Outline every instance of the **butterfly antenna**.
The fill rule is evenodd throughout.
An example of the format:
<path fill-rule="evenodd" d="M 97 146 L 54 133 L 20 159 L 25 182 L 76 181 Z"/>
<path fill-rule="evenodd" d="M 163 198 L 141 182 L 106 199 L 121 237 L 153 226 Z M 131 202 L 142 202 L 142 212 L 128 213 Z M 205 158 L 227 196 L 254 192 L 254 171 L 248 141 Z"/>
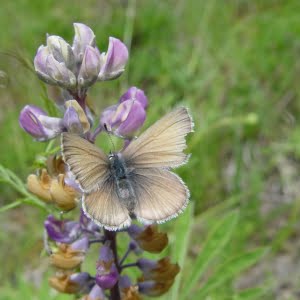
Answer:
<path fill-rule="evenodd" d="M 112 139 L 111 136 L 110 132 L 108 131 L 107 126 L 105 123 L 104 126 L 105 130 L 108 135 L 110 141 L 112 145 L 113 151 L 116 152 L 115 144 L 114 144 Z"/>

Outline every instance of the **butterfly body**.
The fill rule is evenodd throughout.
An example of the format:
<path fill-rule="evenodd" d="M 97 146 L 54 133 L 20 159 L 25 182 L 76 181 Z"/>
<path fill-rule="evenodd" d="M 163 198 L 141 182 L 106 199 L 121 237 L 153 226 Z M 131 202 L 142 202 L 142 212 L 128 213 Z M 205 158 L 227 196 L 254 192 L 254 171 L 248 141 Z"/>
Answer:
<path fill-rule="evenodd" d="M 114 181 L 115 188 L 117 193 L 120 200 L 127 208 L 130 213 L 134 210 L 136 203 L 135 195 L 134 190 L 130 181 L 130 174 L 127 169 L 121 153 L 114 153 L 109 156 L 111 175 Z"/>
<path fill-rule="evenodd" d="M 186 147 L 185 136 L 193 129 L 193 122 L 186 108 L 180 107 L 169 113 L 146 130 L 141 136 L 134 140 L 122 151 L 107 155 L 100 149 L 86 140 L 76 135 L 68 133 L 62 133 L 62 156 L 77 181 L 83 193 L 82 200 L 82 207 L 86 215 L 92 219 L 97 224 L 109 230 L 116 230 L 130 226 L 132 216 L 145 224 L 152 223 L 161 223 L 175 217 L 184 210 L 188 202 L 189 196 L 189 191 L 180 177 L 170 170 L 187 162 L 188 156 L 183 151 Z"/>

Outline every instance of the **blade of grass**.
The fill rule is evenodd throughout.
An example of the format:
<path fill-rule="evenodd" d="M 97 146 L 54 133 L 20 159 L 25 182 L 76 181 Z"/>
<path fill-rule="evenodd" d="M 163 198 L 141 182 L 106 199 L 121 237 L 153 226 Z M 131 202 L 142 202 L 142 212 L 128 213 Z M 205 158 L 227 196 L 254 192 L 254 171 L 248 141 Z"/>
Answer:
<path fill-rule="evenodd" d="M 225 282 L 234 278 L 238 274 L 252 265 L 258 262 L 260 258 L 266 254 L 268 248 L 259 248 L 250 252 L 242 254 L 241 256 L 231 259 L 223 264 L 210 278 L 200 290 L 200 291 L 197 295 L 199 299 L 203 299 L 207 296 L 210 291 L 215 290 L 221 285 Z"/>
<path fill-rule="evenodd" d="M 178 218 L 174 228 L 174 235 L 177 237 L 172 245 L 172 259 L 178 263 L 181 269 L 181 271 L 177 276 L 174 284 L 170 293 L 168 293 L 168 300 L 178 300 L 179 290 L 183 272 L 184 264 L 186 257 L 189 244 L 190 236 L 192 231 L 192 227 L 194 219 L 193 217 L 194 207 L 194 203 L 190 203 L 185 212 L 180 218 Z"/>
<path fill-rule="evenodd" d="M 237 223 L 239 214 L 237 211 L 235 211 L 228 214 L 216 224 L 213 228 L 209 233 L 207 238 L 202 247 L 201 252 L 197 258 L 194 267 L 189 276 L 183 289 L 183 295 L 181 295 L 180 299 L 186 299 L 199 280 L 203 275 L 209 265 L 221 252 L 225 246 L 229 241 L 232 235 L 234 229 Z"/>

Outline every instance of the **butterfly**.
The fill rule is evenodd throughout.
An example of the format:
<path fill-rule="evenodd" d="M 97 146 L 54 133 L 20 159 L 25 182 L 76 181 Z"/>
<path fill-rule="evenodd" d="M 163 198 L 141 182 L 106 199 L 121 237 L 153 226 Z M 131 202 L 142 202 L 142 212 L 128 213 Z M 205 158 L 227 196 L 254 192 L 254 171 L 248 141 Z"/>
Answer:
<path fill-rule="evenodd" d="M 118 230 L 130 226 L 132 218 L 136 218 L 144 224 L 161 223 L 175 217 L 185 209 L 189 199 L 189 190 L 179 176 L 169 170 L 177 167 L 187 162 L 189 156 L 182 151 L 186 148 L 185 136 L 193 130 L 193 121 L 185 107 L 179 107 L 164 116 L 121 151 L 107 155 L 103 151 L 93 144 L 77 135 L 69 133 L 62 133 L 61 140 L 62 156 L 83 192 L 82 201 L 82 207 L 85 214 L 97 224 L 109 230 Z"/>

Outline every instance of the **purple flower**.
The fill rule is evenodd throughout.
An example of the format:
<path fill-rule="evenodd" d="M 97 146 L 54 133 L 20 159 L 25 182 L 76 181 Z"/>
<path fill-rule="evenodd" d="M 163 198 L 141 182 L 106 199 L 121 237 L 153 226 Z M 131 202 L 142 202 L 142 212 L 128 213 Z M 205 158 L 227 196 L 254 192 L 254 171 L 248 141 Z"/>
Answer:
<path fill-rule="evenodd" d="M 121 97 L 119 101 L 120 103 L 129 100 L 137 100 L 142 105 L 144 109 L 146 109 L 148 105 L 148 99 L 143 90 L 139 89 L 136 87 L 130 87 Z"/>
<path fill-rule="evenodd" d="M 19 119 L 19 123 L 22 128 L 36 139 L 39 141 L 45 141 L 54 138 L 62 132 L 64 128 L 63 124 L 62 119 L 58 118 L 49 117 L 46 112 L 39 108 L 33 105 L 26 105 L 20 113 Z"/>
<path fill-rule="evenodd" d="M 82 87 L 87 87 L 93 84 L 97 79 L 98 75 L 100 71 L 100 53 L 98 49 L 87 45 L 84 55 L 80 69 L 78 77 L 78 84 Z"/>
<path fill-rule="evenodd" d="M 49 84 L 58 85 L 64 88 L 70 89 L 76 87 L 76 78 L 73 72 L 69 70 L 67 66 L 73 63 L 65 60 L 63 62 L 64 57 L 63 55 L 59 55 L 56 46 L 51 47 L 51 43 L 54 43 L 54 40 L 60 37 L 49 36 L 47 39 L 47 46 L 43 46 L 43 45 L 38 48 L 37 53 L 34 59 L 34 64 L 35 70 L 40 79 L 44 81 Z M 73 56 L 69 55 L 68 58 Z M 59 60 L 55 59 L 59 57 Z M 54 51 L 52 54 L 52 50 Z"/>
<path fill-rule="evenodd" d="M 40 79 L 49 84 L 53 85 L 57 85 L 73 94 L 76 92 L 85 94 L 87 88 L 97 81 L 110 80 L 114 79 L 120 76 L 123 72 L 128 59 L 128 51 L 125 45 L 118 39 L 111 37 L 109 39 L 109 44 L 107 52 L 101 54 L 95 43 L 95 35 L 89 27 L 80 23 L 74 23 L 75 34 L 72 47 L 61 37 L 53 35 L 47 36 L 47 46 L 42 45 L 38 49 L 34 61 L 35 70 Z"/>
<path fill-rule="evenodd" d="M 64 127 L 68 130 L 68 132 L 79 134 L 82 134 L 87 132 L 90 128 L 90 124 L 86 115 L 84 111 L 76 100 L 70 100 L 65 103 L 66 109 L 63 120 Z"/>
<path fill-rule="evenodd" d="M 101 56 L 102 64 L 100 72 L 98 76 L 98 81 L 110 80 L 114 79 L 120 76 L 124 72 L 125 68 L 128 58 L 128 50 L 124 43 L 123 43 L 118 39 L 111 37 L 109 39 L 109 44 L 108 48 L 107 53 L 102 53 Z"/>
<path fill-rule="evenodd" d="M 110 289 L 117 283 L 119 276 L 118 271 L 114 262 L 114 257 L 111 249 L 110 248 L 108 243 L 106 243 L 101 247 L 100 252 L 99 259 L 97 265 L 96 282 L 101 288 L 106 289 Z"/>
<path fill-rule="evenodd" d="M 131 88 L 122 96 L 118 105 L 111 106 L 104 110 L 101 116 L 100 121 L 101 126 L 106 130 L 118 136 L 125 137 L 130 137 L 143 125 L 146 118 L 146 112 L 144 107 L 147 105 L 147 101 L 146 97 L 142 91 L 135 88 Z"/>
<path fill-rule="evenodd" d="M 75 241 L 81 233 L 81 230 L 80 225 L 78 222 L 66 220 L 58 220 L 53 217 L 55 216 L 49 215 L 45 222 L 44 221 L 44 225 L 49 237 L 56 242 L 65 243 L 69 244 Z"/>

